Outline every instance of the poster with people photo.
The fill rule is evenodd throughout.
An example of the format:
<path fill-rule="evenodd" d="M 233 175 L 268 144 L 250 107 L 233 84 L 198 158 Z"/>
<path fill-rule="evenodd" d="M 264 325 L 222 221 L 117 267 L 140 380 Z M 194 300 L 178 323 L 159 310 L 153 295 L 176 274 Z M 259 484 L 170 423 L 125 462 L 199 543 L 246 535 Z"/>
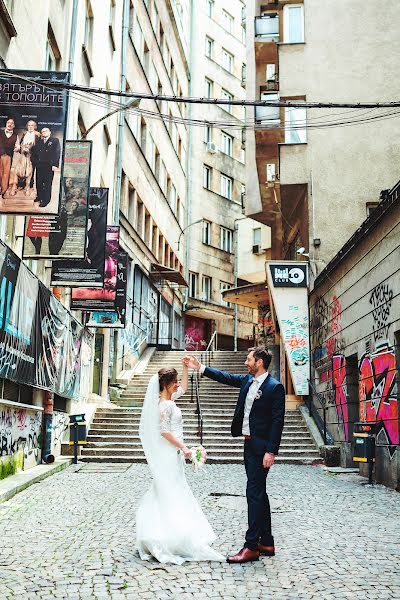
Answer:
<path fill-rule="evenodd" d="M 119 226 L 107 226 L 104 269 L 104 285 L 102 289 L 84 288 L 77 288 L 72 290 L 71 299 L 71 310 L 96 311 L 102 311 L 115 310 L 118 263 L 119 241 Z"/>
<path fill-rule="evenodd" d="M 121 250 L 118 253 L 117 279 L 116 286 L 116 294 L 114 310 L 102 311 L 96 311 L 91 313 L 88 322 L 85 324 L 89 327 L 114 328 L 124 328 L 126 323 L 127 282 L 128 266 L 128 254 Z"/>
<path fill-rule="evenodd" d="M 85 258 L 82 260 L 58 260 L 53 262 L 51 281 L 51 285 L 55 287 L 85 287 L 102 288 L 104 283 L 105 249 L 107 224 L 108 188 L 90 188 Z"/>
<path fill-rule="evenodd" d="M 88 214 L 88 204 L 90 188 L 90 174 L 92 141 L 65 141 L 64 169 L 61 190 L 61 202 L 59 215 L 53 216 L 31 216 L 25 218 L 25 233 L 23 253 L 23 259 L 85 259 Z"/>
<path fill-rule="evenodd" d="M 59 213 L 60 204 L 65 132 L 68 104 L 68 91 L 61 86 L 69 82 L 69 73 L 63 72 L 2 70 L 0 77 L 0 214 L 55 215 Z M 43 83 L 46 79 L 50 84 Z"/>

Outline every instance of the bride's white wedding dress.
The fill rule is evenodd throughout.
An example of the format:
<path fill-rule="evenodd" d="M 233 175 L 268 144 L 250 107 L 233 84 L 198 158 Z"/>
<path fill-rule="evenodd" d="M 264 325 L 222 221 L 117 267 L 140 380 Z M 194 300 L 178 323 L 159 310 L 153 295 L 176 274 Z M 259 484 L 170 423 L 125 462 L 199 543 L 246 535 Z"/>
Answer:
<path fill-rule="evenodd" d="M 162 436 L 161 432 L 170 432 L 183 442 L 183 427 L 181 411 L 174 401 L 160 400 L 159 395 L 158 376 L 154 376 L 150 381 L 142 411 L 140 426 L 140 437 L 153 478 L 151 486 L 141 501 L 136 516 L 137 546 L 141 560 L 148 560 L 154 556 L 161 563 L 181 564 L 187 561 L 221 561 L 225 558 L 209 546 L 215 539 L 215 535 L 187 482 L 184 471 L 185 463 L 182 453 Z M 174 397 L 178 399 L 185 391 L 180 387 Z"/>

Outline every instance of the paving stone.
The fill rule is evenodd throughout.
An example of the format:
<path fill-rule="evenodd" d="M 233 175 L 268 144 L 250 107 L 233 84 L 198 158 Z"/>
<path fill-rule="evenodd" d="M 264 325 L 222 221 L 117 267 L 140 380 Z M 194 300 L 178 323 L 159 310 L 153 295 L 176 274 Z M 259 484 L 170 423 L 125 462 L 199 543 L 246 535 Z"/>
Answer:
<path fill-rule="evenodd" d="M 274 464 L 267 481 L 273 512 L 273 525 L 277 555 L 246 565 L 229 565 L 225 563 L 189 563 L 179 566 L 140 561 L 135 548 L 135 512 L 139 501 L 150 480 L 147 466 L 138 463 L 123 473 L 78 472 L 72 467 L 22 492 L 8 502 L 0 514 L 0 600 L 83 600 L 184 599 L 311 600 L 393 600 L 400 597 L 399 553 L 400 525 L 400 494 L 378 485 L 370 489 L 360 486 L 358 475 L 339 474 L 330 477 L 320 467 Z M 246 527 L 246 512 L 238 503 L 222 502 L 210 493 L 244 494 L 246 480 L 243 465 L 210 465 L 199 475 L 187 469 L 188 480 L 218 536 L 214 547 L 226 555 L 241 548 Z"/>

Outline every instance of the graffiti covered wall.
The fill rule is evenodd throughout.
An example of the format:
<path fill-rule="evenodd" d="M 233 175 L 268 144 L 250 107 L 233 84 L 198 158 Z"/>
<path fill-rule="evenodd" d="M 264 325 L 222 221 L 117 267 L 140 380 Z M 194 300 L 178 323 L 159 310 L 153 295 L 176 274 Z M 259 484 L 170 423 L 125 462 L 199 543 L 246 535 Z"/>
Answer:
<path fill-rule="evenodd" d="M 379 235 L 366 236 L 359 247 L 346 256 L 337 272 L 330 272 L 329 277 L 315 287 L 310 296 L 310 332 L 312 363 L 312 378 L 319 396 L 314 395 L 314 404 L 321 415 L 325 405 L 329 431 L 341 448 L 342 466 L 353 466 L 353 423 L 358 421 L 377 423 L 375 477 L 380 482 L 395 488 L 400 486 L 400 454 L 399 391 L 400 339 L 400 278 L 398 274 L 398 255 L 400 235 L 400 204 L 397 218 L 387 216 L 387 221 Z M 385 226 L 391 234 L 385 237 Z"/>
<path fill-rule="evenodd" d="M 39 463 L 41 459 L 42 423 L 42 412 L 35 407 L 31 409 L 12 407 L 0 403 L 0 458 L 8 457 L 17 453 L 22 449 L 23 463 L 23 468 L 29 468 Z"/>

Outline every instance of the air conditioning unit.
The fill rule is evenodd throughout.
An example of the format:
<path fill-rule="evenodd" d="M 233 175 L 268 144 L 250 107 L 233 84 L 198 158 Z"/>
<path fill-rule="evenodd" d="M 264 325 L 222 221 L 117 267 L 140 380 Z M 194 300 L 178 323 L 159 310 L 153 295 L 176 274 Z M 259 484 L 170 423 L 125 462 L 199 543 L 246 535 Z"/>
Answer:
<path fill-rule="evenodd" d="M 212 154 L 214 154 L 218 152 L 218 148 L 216 144 L 212 142 L 208 142 L 207 145 L 207 151 Z"/>
<path fill-rule="evenodd" d="M 252 253 L 255 254 L 260 254 L 262 252 L 260 244 L 257 244 L 252 246 Z"/>

